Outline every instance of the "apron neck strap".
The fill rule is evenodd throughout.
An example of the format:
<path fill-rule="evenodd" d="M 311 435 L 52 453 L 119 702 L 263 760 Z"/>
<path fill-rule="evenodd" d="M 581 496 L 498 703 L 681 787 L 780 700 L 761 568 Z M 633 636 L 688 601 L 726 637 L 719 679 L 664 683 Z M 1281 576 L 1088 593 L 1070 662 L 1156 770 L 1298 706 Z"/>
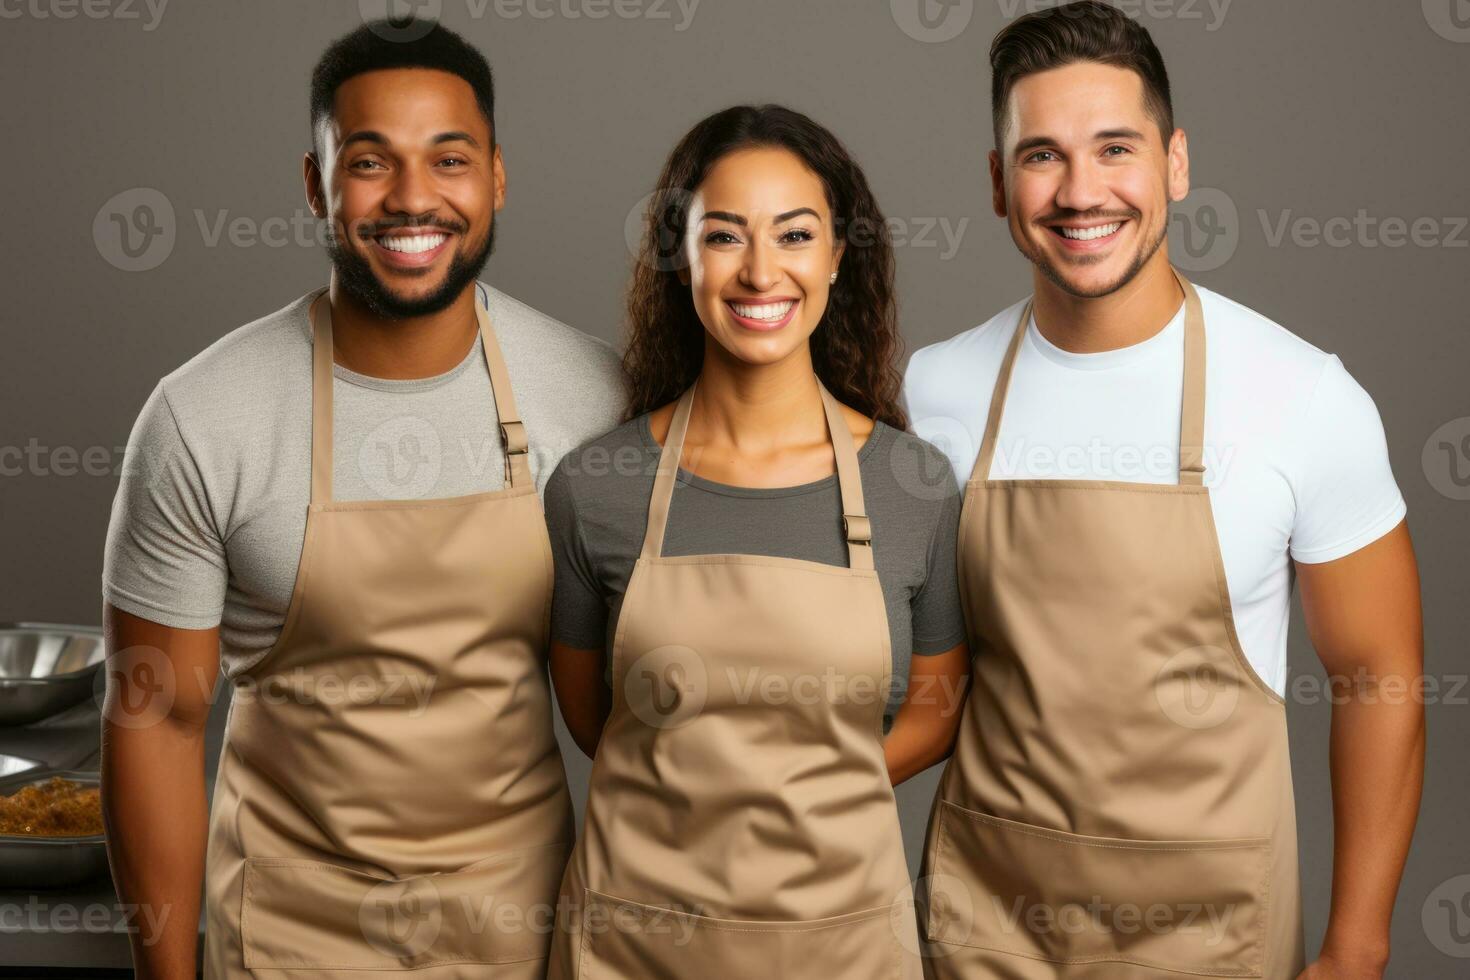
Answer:
<path fill-rule="evenodd" d="M 492 391 L 501 434 L 505 458 L 505 481 L 508 488 L 519 488 L 532 485 L 532 478 L 529 466 L 529 445 L 524 425 L 517 407 L 506 364 L 491 323 L 487 307 L 480 302 L 477 287 L 475 308 L 480 330 L 483 352 L 492 385 Z"/>
<path fill-rule="evenodd" d="M 842 525 L 848 552 L 849 568 L 868 570 L 874 569 L 870 523 L 866 514 L 858 460 L 853 440 L 837 401 L 817 378 L 835 458 L 842 509 Z M 697 383 L 697 378 L 677 402 L 662 449 L 650 501 L 642 558 L 661 558 L 668 516 Z"/>
<path fill-rule="evenodd" d="M 1172 270 L 1185 295 L 1183 394 L 1180 425 L 1179 483 L 1183 485 L 1202 485 L 1205 469 L 1203 462 L 1203 444 L 1205 401 L 1205 337 L 1202 310 L 1197 292 L 1191 283 L 1176 271 Z M 993 392 L 981 446 L 970 476 L 971 480 L 988 480 L 1005 403 L 1017 355 L 1031 318 L 1033 303 L 1028 300 L 1006 351 Z"/>
<path fill-rule="evenodd" d="M 329 290 L 323 290 L 311 305 L 309 312 L 313 330 L 311 487 L 311 504 L 316 505 L 332 501 L 333 465 L 332 410 L 333 390 L 333 346 Z"/>
<path fill-rule="evenodd" d="M 311 491 L 311 503 L 316 504 L 331 502 L 333 489 L 333 340 L 329 291 L 324 289 L 309 307 L 313 336 Z M 480 301 L 476 290 L 475 304 L 482 349 L 489 375 L 505 453 L 505 479 L 508 487 L 516 488 L 531 485 L 526 432 L 518 412 L 506 365 L 485 306 Z"/>

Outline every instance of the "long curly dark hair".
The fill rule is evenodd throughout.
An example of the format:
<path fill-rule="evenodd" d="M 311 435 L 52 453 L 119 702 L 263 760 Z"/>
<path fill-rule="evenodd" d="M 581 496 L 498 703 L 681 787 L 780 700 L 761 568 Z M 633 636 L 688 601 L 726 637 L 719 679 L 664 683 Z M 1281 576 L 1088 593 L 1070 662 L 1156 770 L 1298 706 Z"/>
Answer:
<path fill-rule="evenodd" d="M 846 243 L 840 272 L 819 325 L 809 340 L 814 368 L 821 381 L 840 402 L 901 430 L 908 426 L 900 401 L 902 340 L 897 328 L 893 252 L 888 227 L 865 177 L 842 143 L 829 131 L 801 113 L 777 104 L 733 106 L 701 120 L 675 147 L 650 198 L 643 237 L 628 296 L 629 339 L 622 363 L 631 382 L 625 422 L 677 398 L 694 382 L 702 367 L 706 333 L 694 307 L 690 288 L 678 279 L 691 199 L 717 161 L 734 151 L 759 147 L 783 148 L 795 154 L 821 179 L 833 217 L 835 238 Z"/>

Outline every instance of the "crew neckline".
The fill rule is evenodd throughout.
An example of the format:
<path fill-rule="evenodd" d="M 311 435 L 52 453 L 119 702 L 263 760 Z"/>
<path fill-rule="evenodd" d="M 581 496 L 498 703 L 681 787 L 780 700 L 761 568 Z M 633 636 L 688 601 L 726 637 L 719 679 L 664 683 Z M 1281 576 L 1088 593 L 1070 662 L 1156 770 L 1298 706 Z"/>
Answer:
<path fill-rule="evenodd" d="M 677 472 L 676 482 L 712 493 L 735 497 L 764 498 L 794 496 L 821 491 L 838 485 L 837 473 L 807 483 L 784 487 L 747 487 L 717 482 L 698 475 L 680 465 Z M 875 450 L 878 443 L 885 435 L 884 430 L 892 428 L 880 420 L 874 420 L 874 428 L 857 452 L 859 466 Z M 643 413 L 637 420 L 639 435 L 645 447 L 656 455 L 661 453 L 663 447 L 652 435 L 649 421 L 650 413 Z"/>
<path fill-rule="evenodd" d="M 1182 335 L 1186 305 L 1181 301 L 1180 307 L 1166 325 L 1153 335 L 1135 344 L 1104 351 L 1092 352 L 1075 352 L 1066 350 L 1052 343 L 1039 331 L 1033 310 L 1027 325 L 1026 332 L 1029 345 L 1035 353 L 1064 368 L 1075 370 L 1104 370 L 1127 366 L 1169 350 Z"/>
<path fill-rule="evenodd" d="M 389 379 L 361 374 L 334 362 L 333 371 L 335 378 L 358 387 L 381 391 L 404 392 L 431 390 L 447 384 L 466 371 L 477 357 L 483 357 L 481 336 L 477 330 L 469 352 L 457 365 L 445 372 L 424 378 L 404 379 Z"/>
<path fill-rule="evenodd" d="M 422 378 L 406 379 L 392 379 L 363 374 L 352 370 L 334 361 L 333 366 L 334 378 L 357 387 L 383 392 L 406 393 L 431 390 L 449 383 L 467 370 L 478 359 L 483 358 L 483 341 L 477 329 L 470 349 L 465 356 L 457 365 L 442 373 Z M 489 308 L 488 292 L 483 285 L 476 281 L 477 297 Z M 307 331 L 310 336 L 309 317 Z"/>

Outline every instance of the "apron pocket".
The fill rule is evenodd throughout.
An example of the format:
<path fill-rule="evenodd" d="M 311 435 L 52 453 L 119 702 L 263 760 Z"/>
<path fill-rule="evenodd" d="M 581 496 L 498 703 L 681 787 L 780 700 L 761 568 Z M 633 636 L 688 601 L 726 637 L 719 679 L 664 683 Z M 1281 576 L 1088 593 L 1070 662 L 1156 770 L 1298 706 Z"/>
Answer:
<path fill-rule="evenodd" d="M 457 871 L 390 879 L 319 861 L 291 858 L 247 857 L 245 863 L 240 927 L 244 966 L 251 969 L 399 970 L 454 963 L 506 963 L 544 958 L 548 953 L 558 887 L 571 847 L 570 842 L 497 853 Z"/>
<path fill-rule="evenodd" d="M 664 907 L 646 905 L 585 889 L 578 980 L 677 980 L 730 977 L 794 980 L 838 977 L 848 980 L 898 980 L 901 948 L 892 918 L 912 913 L 907 902 L 812 920 L 751 920 L 716 918 Z"/>
<path fill-rule="evenodd" d="M 980 813 L 942 799 L 924 921 L 926 937 L 933 943 L 982 948 L 1057 963 L 1080 964 L 1114 962 L 1205 976 L 1262 977 L 1271 854 L 1270 838 L 1157 841 L 1090 837 L 1033 826 Z"/>

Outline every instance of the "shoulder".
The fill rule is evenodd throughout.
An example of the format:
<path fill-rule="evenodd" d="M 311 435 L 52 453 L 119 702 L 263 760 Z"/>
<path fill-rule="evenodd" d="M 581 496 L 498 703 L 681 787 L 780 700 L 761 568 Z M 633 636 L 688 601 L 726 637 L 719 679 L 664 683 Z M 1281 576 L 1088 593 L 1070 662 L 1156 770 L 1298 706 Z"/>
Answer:
<path fill-rule="evenodd" d="M 1206 334 L 1211 353 L 1218 353 L 1233 361 L 1248 360 L 1258 367 L 1266 367 L 1279 375 L 1284 372 L 1315 377 L 1333 357 L 1279 323 L 1239 302 L 1196 284 L 1206 325 Z"/>
<path fill-rule="evenodd" d="M 1315 402 L 1326 399 L 1368 397 L 1351 378 L 1336 355 L 1326 352 L 1272 319 L 1240 303 L 1197 285 L 1205 320 L 1210 381 L 1206 397 L 1225 408 L 1225 418 L 1239 419 L 1245 431 L 1275 432 L 1285 437 L 1292 427 L 1282 422 L 1303 420 Z"/>
<path fill-rule="evenodd" d="M 618 352 L 607 342 L 576 329 L 482 282 L 493 327 L 505 353 L 508 368 L 534 441 L 550 448 L 552 460 L 590 437 L 604 433 L 620 421 L 627 399 L 627 381 Z"/>
<path fill-rule="evenodd" d="M 949 338 L 920 348 L 912 354 L 909 365 L 910 374 L 916 369 L 931 371 L 938 370 L 955 358 L 983 357 L 988 352 L 998 349 L 1003 352 L 1011 338 L 1021 312 L 1028 297 L 1016 301 L 988 319 Z"/>
<path fill-rule="evenodd" d="M 860 462 L 865 478 L 865 485 L 870 482 L 903 499 L 907 506 L 928 503 L 935 505 L 958 492 L 952 464 L 947 455 L 932 443 L 912 432 L 896 428 L 882 421 L 876 421 L 869 441 L 860 449 Z"/>
<path fill-rule="evenodd" d="M 581 506 L 584 501 L 613 502 L 619 495 L 619 488 L 640 486 L 645 482 L 651 483 L 657 460 L 657 446 L 648 446 L 645 415 L 624 422 L 568 451 L 558 462 L 547 483 L 546 494 L 549 506 L 554 496 L 560 502 Z"/>
<path fill-rule="evenodd" d="M 157 394 L 167 402 L 183 430 L 206 425 L 217 428 L 260 419 L 263 414 L 273 414 L 282 400 L 305 398 L 309 404 L 309 389 L 302 386 L 309 381 L 311 341 L 308 314 L 309 303 L 319 290 L 313 290 L 274 312 L 231 330 L 160 380 Z"/>
<path fill-rule="evenodd" d="M 567 357 L 566 367 L 571 370 L 578 370 L 593 378 L 620 380 L 622 372 L 620 357 L 611 344 L 566 324 L 486 283 L 480 282 L 488 298 L 487 307 L 498 336 L 504 336 L 512 340 L 524 338 L 533 340 L 536 346 L 550 357 Z"/>
<path fill-rule="evenodd" d="M 1026 300 L 1022 298 L 986 320 L 945 340 L 924 346 L 912 353 L 905 371 L 904 387 L 908 408 L 913 415 L 949 414 L 942 401 L 947 397 L 962 397 L 969 403 L 977 386 L 988 375 L 997 375 L 1006 348 L 1012 338 Z"/>

